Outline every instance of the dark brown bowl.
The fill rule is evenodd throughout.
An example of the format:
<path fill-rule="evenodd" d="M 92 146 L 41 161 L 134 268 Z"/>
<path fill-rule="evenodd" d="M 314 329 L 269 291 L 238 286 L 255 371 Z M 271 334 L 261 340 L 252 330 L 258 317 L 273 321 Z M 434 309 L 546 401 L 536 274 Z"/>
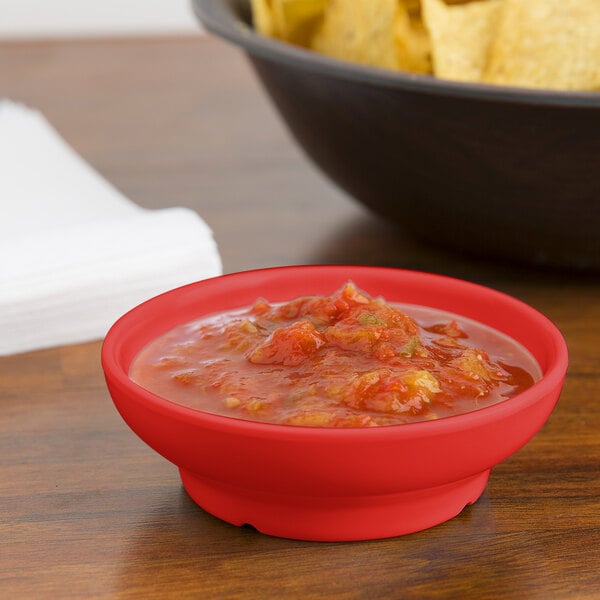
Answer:
<path fill-rule="evenodd" d="M 396 221 L 406 230 L 433 242 L 488 256 L 515 259 L 529 263 L 585 269 L 600 269 L 600 93 L 549 91 L 452 82 L 428 76 L 394 72 L 339 61 L 256 34 L 253 30 L 248 0 L 193 0 L 195 13 L 208 30 L 244 48 L 257 73 L 295 138 L 317 165 L 344 190 L 375 211 Z"/>

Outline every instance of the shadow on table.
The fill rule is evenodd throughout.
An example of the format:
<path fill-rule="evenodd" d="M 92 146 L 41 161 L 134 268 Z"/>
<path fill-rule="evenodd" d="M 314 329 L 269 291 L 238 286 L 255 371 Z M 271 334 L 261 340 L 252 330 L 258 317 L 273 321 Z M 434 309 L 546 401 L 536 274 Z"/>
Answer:
<path fill-rule="evenodd" d="M 484 284 L 494 281 L 526 281 L 549 285 L 562 283 L 567 280 L 582 283 L 599 281 L 600 273 L 561 269 L 543 265 L 525 264 L 478 255 L 476 249 L 471 254 L 436 245 L 413 237 L 409 232 L 374 215 L 363 215 L 345 223 L 312 251 L 306 262 L 321 264 L 343 264 L 374 265 L 428 271 L 478 282 Z"/>
<path fill-rule="evenodd" d="M 426 597 L 428 592 L 445 590 L 451 597 L 493 598 L 499 590 L 514 592 L 515 597 L 536 583 L 528 580 L 545 576 L 535 572 L 523 574 L 519 550 L 536 553 L 527 535 L 516 536 L 514 541 L 515 553 L 504 554 L 495 523 L 494 509 L 486 491 L 478 502 L 450 521 L 426 531 L 393 539 L 350 543 L 314 543 L 275 538 L 264 535 L 249 527 L 235 527 L 214 518 L 195 505 L 182 488 L 179 495 L 172 494 L 151 512 L 143 517 L 120 562 L 122 567 L 120 580 L 124 589 L 135 587 L 138 593 L 161 592 L 200 593 L 206 598 L 252 597 L 257 598 L 293 597 L 396 598 L 402 589 L 403 597 Z M 465 586 L 477 593 L 470 597 Z"/>

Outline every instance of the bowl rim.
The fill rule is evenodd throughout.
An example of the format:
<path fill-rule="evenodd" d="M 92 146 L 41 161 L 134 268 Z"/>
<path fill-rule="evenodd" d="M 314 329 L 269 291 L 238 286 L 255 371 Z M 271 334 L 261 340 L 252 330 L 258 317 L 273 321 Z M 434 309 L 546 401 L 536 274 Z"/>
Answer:
<path fill-rule="evenodd" d="M 207 30 L 243 48 L 250 54 L 274 62 L 364 84 L 432 95 L 487 101 L 510 102 L 517 104 L 600 109 L 600 92 L 541 89 L 455 81 L 438 78 L 428 75 L 382 69 L 331 58 L 303 48 L 258 34 L 250 25 L 236 16 L 234 7 L 248 0 L 191 0 L 194 13 Z"/>
<path fill-rule="evenodd" d="M 101 360 L 107 383 L 126 391 L 153 411 L 169 418 L 221 432 L 274 439 L 331 440 L 332 436 L 351 442 L 397 439 L 406 440 L 462 431 L 508 417 L 561 389 L 568 365 L 568 349 L 563 335 L 553 322 L 531 306 L 507 294 L 472 282 L 443 275 L 413 270 L 386 267 L 355 265 L 296 265 L 264 268 L 231 273 L 198 281 L 167 291 L 136 306 L 119 318 L 108 331 L 102 345 Z M 132 381 L 121 360 L 123 346 L 135 331 L 135 324 L 151 318 L 156 320 L 157 308 L 198 289 L 217 289 L 229 280 L 238 279 L 241 285 L 250 278 L 263 275 L 305 277 L 318 271 L 339 272 L 342 270 L 357 274 L 369 272 L 373 275 L 426 279 L 437 285 L 459 285 L 468 290 L 508 304 L 546 333 L 551 342 L 554 359 L 538 381 L 524 392 L 496 404 L 465 413 L 436 420 L 368 428 L 313 427 L 266 423 L 219 415 L 184 406 L 155 394 Z M 165 331 L 175 326 L 171 324 Z"/>

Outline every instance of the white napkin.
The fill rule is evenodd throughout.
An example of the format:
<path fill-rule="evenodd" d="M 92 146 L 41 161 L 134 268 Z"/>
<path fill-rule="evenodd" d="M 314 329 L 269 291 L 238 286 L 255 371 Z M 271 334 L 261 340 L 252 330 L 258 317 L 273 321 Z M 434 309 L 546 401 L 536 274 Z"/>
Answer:
<path fill-rule="evenodd" d="M 70 148 L 40 113 L 9 101 L 0 101 L 0 355 L 101 338 L 119 316 L 140 302 L 179 285 L 222 274 L 221 260 L 209 226 L 193 211 L 182 207 L 147 211 L 128 200 L 97 173 Z"/>

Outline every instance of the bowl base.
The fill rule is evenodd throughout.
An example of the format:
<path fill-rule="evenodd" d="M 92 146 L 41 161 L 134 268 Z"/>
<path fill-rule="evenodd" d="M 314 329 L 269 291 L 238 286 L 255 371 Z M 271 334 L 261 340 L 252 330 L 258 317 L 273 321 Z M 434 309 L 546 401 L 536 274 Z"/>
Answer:
<path fill-rule="evenodd" d="M 333 497 L 295 496 L 244 489 L 207 479 L 180 468 L 181 478 L 186 491 L 197 504 L 211 514 L 235 526 L 250 525 L 265 534 L 284 538 L 315 541 L 352 541 L 387 538 L 417 532 L 442 523 L 458 515 L 465 506 L 472 504 L 482 495 L 488 481 L 490 469 L 461 480 L 435 487 L 381 496 L 347 497 Z"/>

